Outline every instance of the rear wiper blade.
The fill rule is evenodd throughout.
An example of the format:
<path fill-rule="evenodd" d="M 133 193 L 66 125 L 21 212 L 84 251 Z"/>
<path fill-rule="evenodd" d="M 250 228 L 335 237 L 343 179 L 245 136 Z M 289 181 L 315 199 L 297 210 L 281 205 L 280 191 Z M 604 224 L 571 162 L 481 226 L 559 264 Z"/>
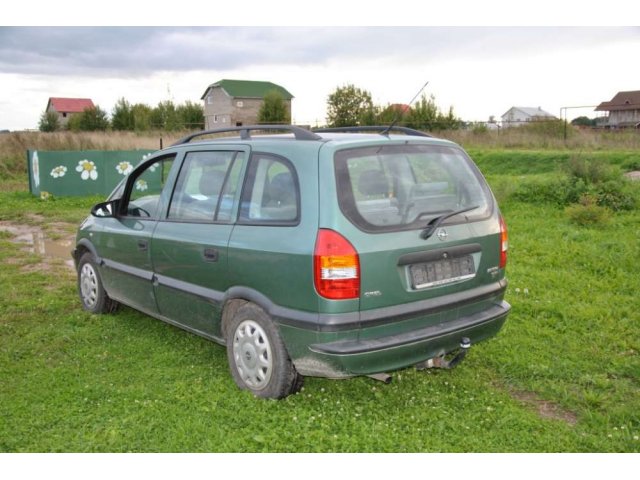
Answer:
<path fill-rule="evenodd" d="M 463 209 L 456 210 L 434 218 L 429 222 L 424 230 L 420 233 L 420 237 L 425 240 L 429 238 L 444 221 L 449 218 L 453 216 L 473 210 L 480 207 L 476 205 L 476 206 L 467 207 Z"/>

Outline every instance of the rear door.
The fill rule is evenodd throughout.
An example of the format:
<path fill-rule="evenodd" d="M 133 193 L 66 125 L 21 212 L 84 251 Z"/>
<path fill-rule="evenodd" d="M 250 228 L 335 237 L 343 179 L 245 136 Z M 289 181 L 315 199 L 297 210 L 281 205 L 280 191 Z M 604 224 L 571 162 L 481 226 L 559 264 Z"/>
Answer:
<path fill-rule="evenodd" d="M 245 147 L 223 146 L 205 149 L 196 147 L 185 154 L 165 217 L 159 220 L 153 236 L 151 247 L 151 255 L 155 273 L 154 280 L 154 290 L 160 313 L 168 319 L 188 329 L 211 336 L 219 337 L 220 302 L 229 284 L 227 268 L 227 251 L 229 239 L 238 209 L 240 184 L 249 150 Z"/>
<path fill-rule="evenodd" d="M 354 246 L 359 253 L 361 273 L 360 307 L 362 311 L 422 301 L 472 289 L 496 281 L 490 271 L 499 263 L 499 225 L 492 195 L 484 179 L 461 149 L 446 145 L 405 144 L 387 145 L 338 151 L 333 160 L 339 207 L 347 221 L 340 225 L 341 232 Z M 439 228 L 428 228 L 434 226 L 440 219 Z"/>

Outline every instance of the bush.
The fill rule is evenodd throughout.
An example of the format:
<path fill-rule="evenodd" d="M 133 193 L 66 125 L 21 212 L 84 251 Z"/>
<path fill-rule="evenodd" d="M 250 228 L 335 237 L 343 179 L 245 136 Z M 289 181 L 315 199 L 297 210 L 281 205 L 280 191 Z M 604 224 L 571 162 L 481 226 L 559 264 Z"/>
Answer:
<path fill-rule="evenodd" d="M 640 171 L 640 157 L 638 158 L 634 158 L 626 160 L 622 165 L 622 169 L 627 172 L 634 171 Z"/>
<path fill-rule="evenodd" d="M 42 132 L 53 132 L 58 131 L 61 127 L 58 115 L 54 112 L 50 112 L 44 111 L 41 116 L 39 123 L 39 130 Z"/>
<path fill-rule="evenodd" d="M 580 226 L 602 226 L 608 224 L 611 214 L 611 212 L 605 207 L 597 205 L 597 199 L 594 197 L 589 195 L 585 195 L 581 198 L 579 203 L 571 205 L 565 208 L 565 211 L 568 216 L 570 221 Z"/>
<path fill-rule="evenodd" d="M 593 189 L 598 206 L 606 207 L 614 211 L 629 210 L 633 210 L 637 204 L 637 193 L 627 181 L 620 179 L 606 182 Z"/>
<path fill-rule="evenodd" d="M 530 203 L 548 203 L 563 206 L 583 202 L 583 198 L 589 198 L 595 206 L 606 208 L 613 212 L 635 209 L 639 202 L 639 190 L 621 175 L 618 169 L 612 167 L 601 160 L 585 159 L 578 157 L 571 157 L 564 168 L 566 176 L 528 181 L 517 186 L 511 193 L 511 197 L 518 201 Z"/>
<path fill-rule="evenodd" d="M 74 132 L 83 131 L 104 131 L 108 129 L 110 125 L 106 112 L 102 110 L 99 106 L 89 108 L 85 108 L 82 113 L 78 114 L 72 116 L 68 123 L 68 128 Z"/>
<path fill-rule="evenodd" d="M 583 181 L 587 184 L 597 184 L 619 178 L 619 173 L 601 159 L 587 159 L 577 156 L 572 156 L 566 164 L 566 170 L 570 178 Z"/>

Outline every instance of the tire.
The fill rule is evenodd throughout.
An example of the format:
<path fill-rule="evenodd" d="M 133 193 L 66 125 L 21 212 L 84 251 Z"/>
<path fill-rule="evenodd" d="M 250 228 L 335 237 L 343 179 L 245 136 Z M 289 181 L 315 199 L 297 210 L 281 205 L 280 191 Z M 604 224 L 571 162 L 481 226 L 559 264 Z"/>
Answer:
<path fill-rule="evenodd" d="M 95 314 L 111 313 L 117 309 L 118 303 L 110 298 L 105 291 L 93 255 L 89 251 L 82 255 L 78 264 L 77 276 L 78 278 L 78 291 L 82 306 L 86 310 Z"/>
<path fill-rule="evenodd" d="M 232 376 L 239 388 L 251 391 L 255 396 L 264 398 L 281 399 L 299 390 L 302 385 L 302 377 L 297 372 L 287 353 L 284 343 L 275 325 L 267 313 L 255 304 L 247 303 L 238 309 L 226 330 L 227 357 Z"/>

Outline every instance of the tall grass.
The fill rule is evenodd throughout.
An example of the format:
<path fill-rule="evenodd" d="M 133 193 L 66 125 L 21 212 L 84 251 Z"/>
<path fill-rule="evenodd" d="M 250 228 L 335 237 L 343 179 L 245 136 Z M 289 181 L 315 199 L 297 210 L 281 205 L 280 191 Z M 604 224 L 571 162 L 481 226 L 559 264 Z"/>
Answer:
<path fill-rule="evenodd" d="M 631 150 L 640 148 L 640 130 L 621 130 L 615 131 L 607 130 L 579 129 L 568 125 L 566 140 L 564 134 L 564 127 L 545 128 L 532 126 L 504 128 L 496 130 L 453 130 L 441 132 L 435 135 L 449 139 L 467 148 L 545 149 L 564 150 L 586 150 L 590 151 L 617 150 Z"/>
<path fill-rule="evenodd" d="M 160 148 L 160 138 L 166 147 L 182 135 L 175 132 L 170 133 L 158 132 L 140 134 L 132 132 L 57 132 L 50 133 L 37 132 L 16 132 L 0 135 L 0 179 L 13 179 L 24 176 L 26 172 L 26 150 L 127 150 Z"/>
<path fill-rule="evenodd" d="M 640 154 L 632 155 L 640 149 L 640 131 L 635 130 L 613 131 L 582 129 L 568 126 L 566 141 L 564 137 L 564 126 L 555 122 L 551 125 L 534 125 L 493 130 L 449 130 L 436 133 L 436 136 L 452 140 L 468 149 L 481 151 L 510 149 L 527 150 L 547 150 L 559 152 L 574 151 L 605 152 L 609 153 L 613 150 L 632 152 L 630 161 L 640 164 Z M 129 132 L 57 132 L 53 133 L 33 132 L 17 132 L 0 135 L 0 179 L 14 179 L 26 173 L 25 150 L 122 150 L 159 148 L 161 137 L 164 146 L 170 145 L 185 132 L 164 132 L 158 131 L 141 133 Z M 562 161 L 565 156 L 561 153 L 557 153 Z"/>

